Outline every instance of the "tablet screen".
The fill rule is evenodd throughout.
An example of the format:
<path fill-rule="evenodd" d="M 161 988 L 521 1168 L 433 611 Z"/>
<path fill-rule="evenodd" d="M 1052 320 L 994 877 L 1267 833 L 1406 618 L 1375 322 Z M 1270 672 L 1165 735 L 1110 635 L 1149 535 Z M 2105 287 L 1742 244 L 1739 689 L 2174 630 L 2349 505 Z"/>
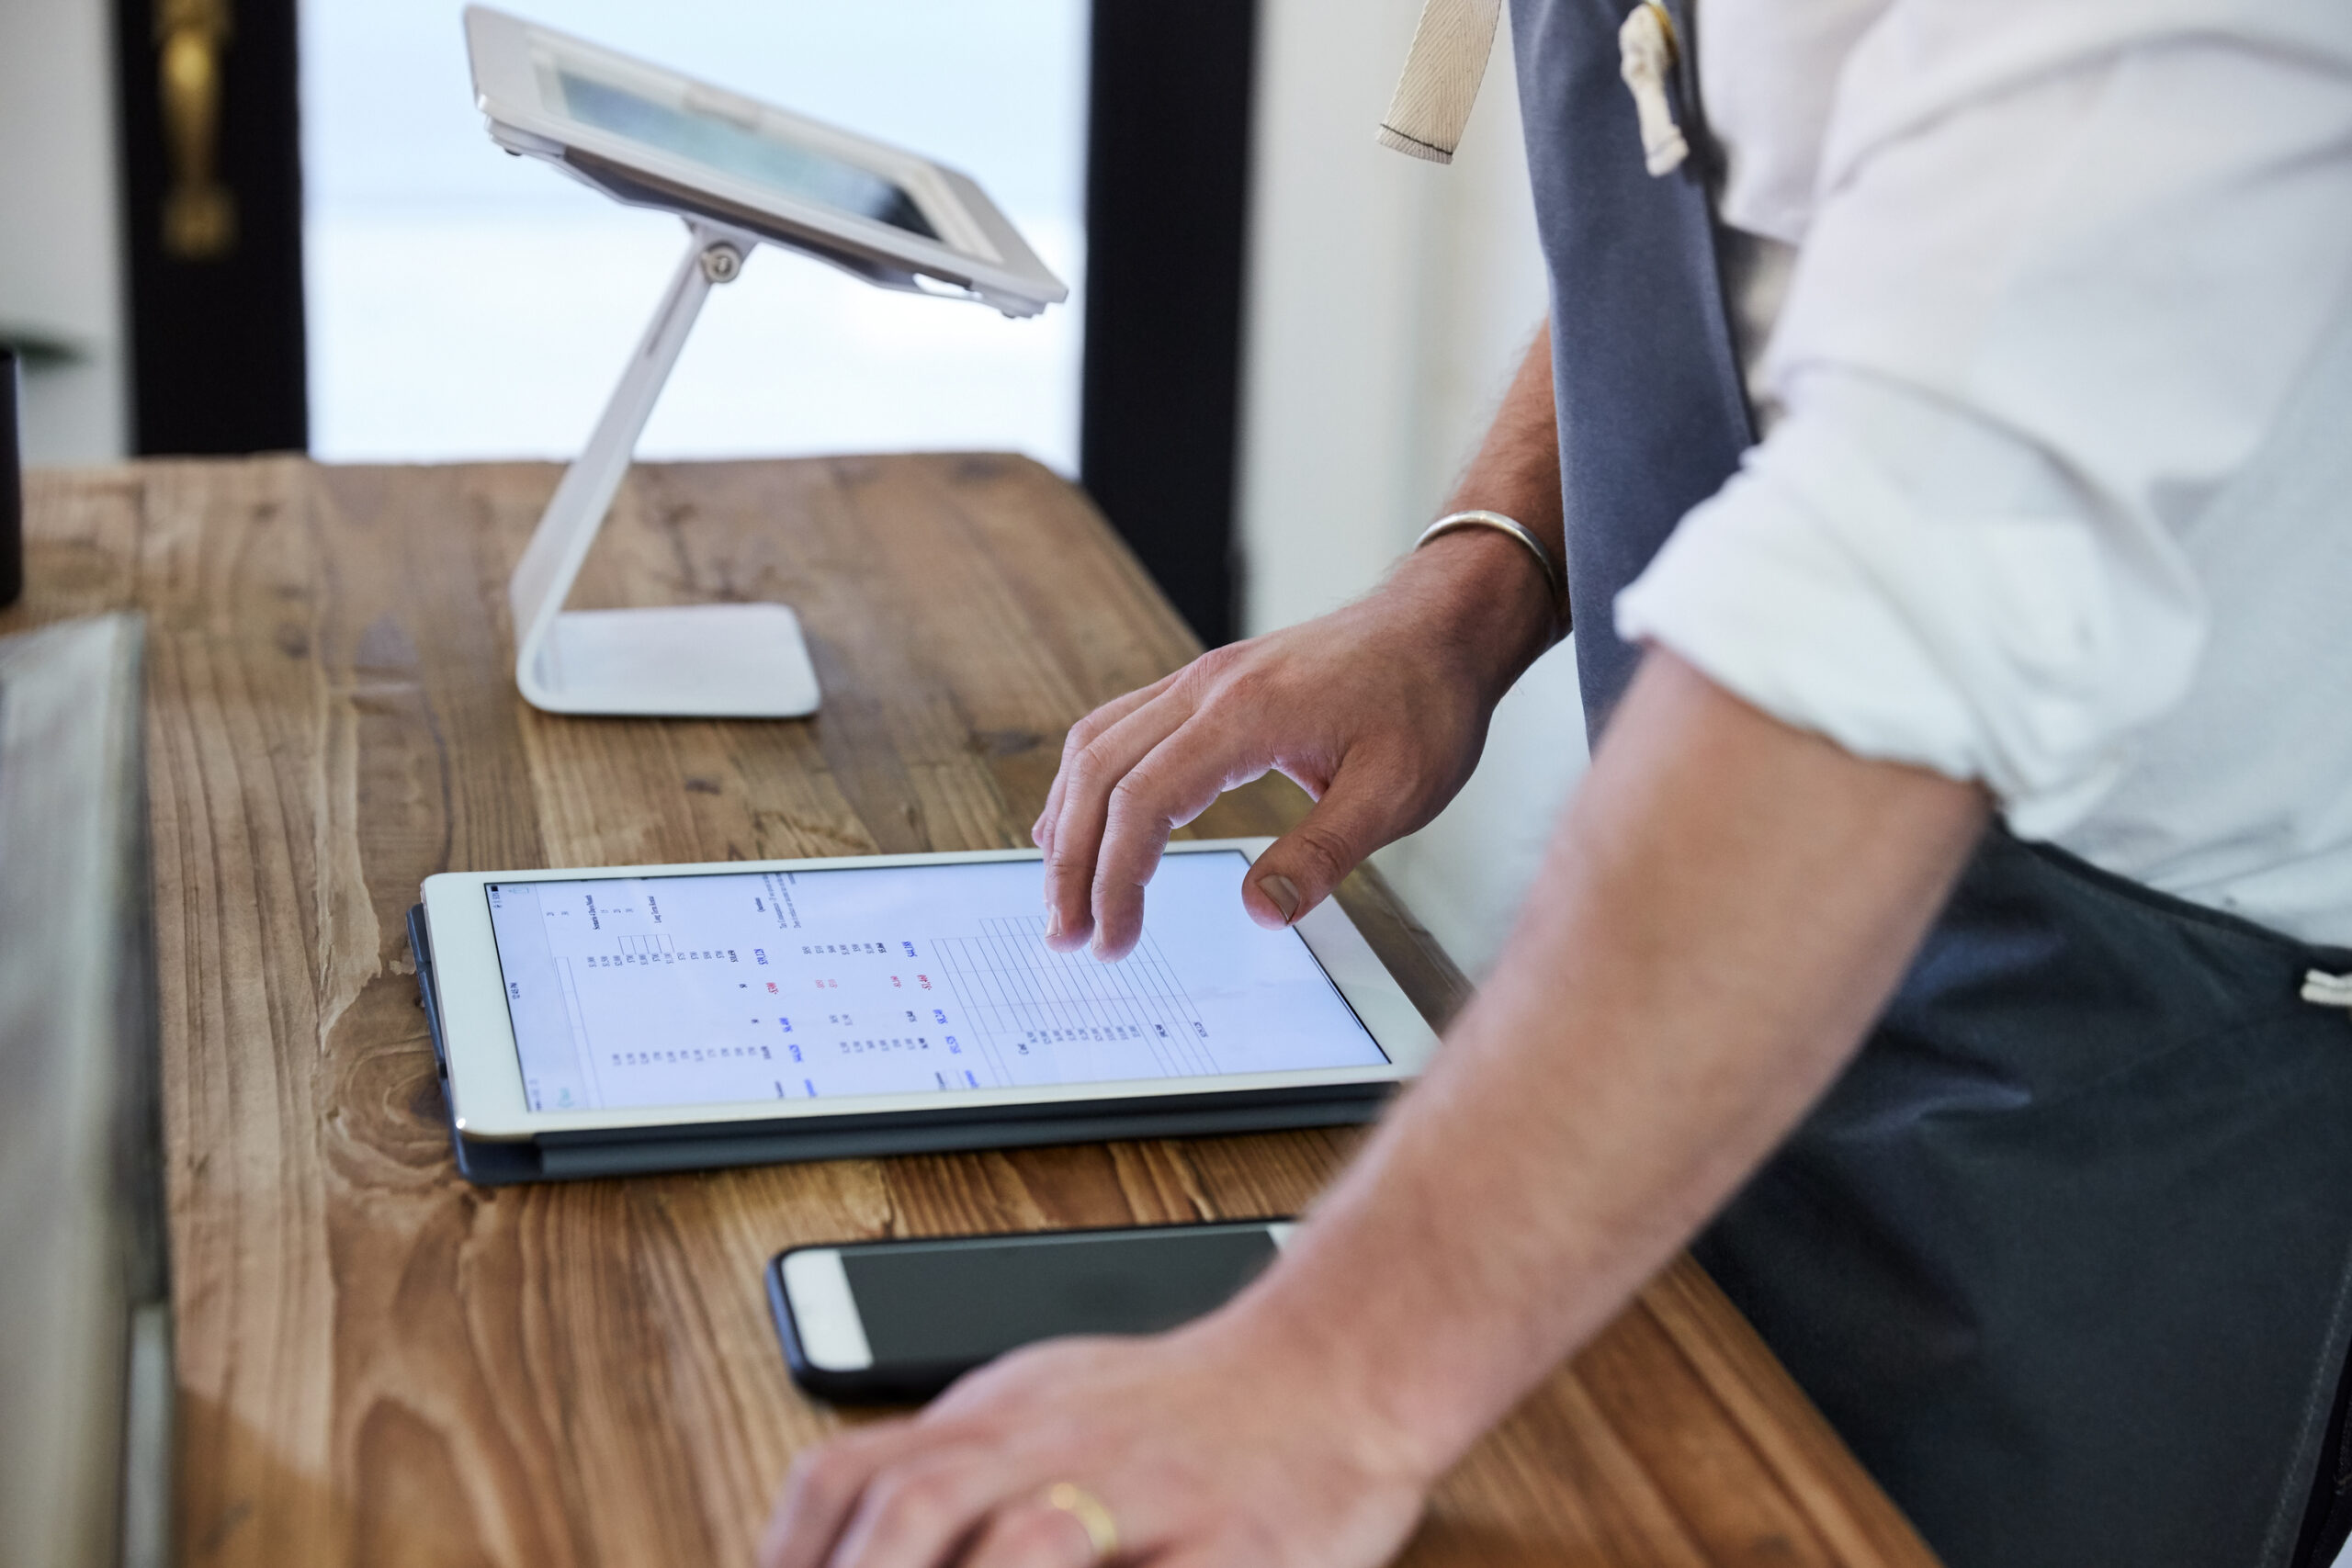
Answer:
<path fill-rule="evenodd" d="M 1295 931 L 1264 931 L 1248 919 L 1238 895 L 1248 859 L 1236 850 L 1169 853 L 1151 884 L 1143 941 L 1117 964 L 1046 947 L 1039 860 L 491 884 L 486 891 L 529 1108 L 548 1111 L 1022 1088 L 1384 1065 L 1388 1060 Z"/>
<path fill-rule="evenodd" d="M 673 107 L 590 76 L 560 68 L 556 73 L 566 112 L 580 122 L 763 185 L 803 201 L 875 220 L 934 241 L 940 237 L 905 189 L 865 168 L 799 143 L 783 140 L 715 115 Z"/>

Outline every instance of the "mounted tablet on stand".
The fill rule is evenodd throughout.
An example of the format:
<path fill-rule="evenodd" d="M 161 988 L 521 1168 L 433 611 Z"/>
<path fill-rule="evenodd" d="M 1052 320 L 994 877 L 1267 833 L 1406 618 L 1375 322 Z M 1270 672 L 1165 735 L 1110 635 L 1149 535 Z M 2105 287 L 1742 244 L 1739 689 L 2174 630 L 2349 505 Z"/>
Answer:
<path fill-rule="evenodd" d="M 795 613 L 782 604 L 745 604 L 569 612 L 562 607 L 629 465 L 636 444 L 711 287 L 731 281 L 760 242 L 800 251 L 883 288 L 984 302 L 1012 317 L 1034 316 L 1069 293 L 971 179 L 925 159 L 741 96 L 479 6 L 464 12 L 478 100 L 494 141 L 511 152 L 541 158 L 620 201 L 679 214 L 691 236 L 680 265 L 587 445 L 558 487 L 509 584 L 521 694 L 537 707 L 557 713 L 786 718 L 816 711 L 819 686 Z"/>

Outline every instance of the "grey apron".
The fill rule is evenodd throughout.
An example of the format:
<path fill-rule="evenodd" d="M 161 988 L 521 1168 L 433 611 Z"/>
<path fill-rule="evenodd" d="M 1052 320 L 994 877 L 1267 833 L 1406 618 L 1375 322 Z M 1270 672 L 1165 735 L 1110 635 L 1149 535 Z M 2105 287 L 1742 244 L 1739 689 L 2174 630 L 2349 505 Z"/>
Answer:
<path fill-rule="evenodd" d="M 2352 1029 L 2298 997 L 2305 970 L 2352 968 L 2352 953 L 2322 950 L 2147 889 L 1996 829 L 1988 835 L 1871 1041 L 1825 1100 L 1700 1241 L 1698 1256 L 1951 1568 L 2298 1563 L 2342 1537 L 2342 1371 L 2352 1334 Z M 1513 0 L 1513 31 L 1538 220 L 1551 276 L 1555 379 L 1580 683 L 1597 736 L 1639 656 L 1612 634 L 1610 606 L 1689 508 L 1721 486 L 1753 437 L 1727 319 L 1708 197 L 1712 154 L 1695 90 L 1696 30 L 1684 0 L 1671 6 L 1680 40 L 1677 107 L 1693 157 L 1678 175 L 1650 179 L 1617 64 L 1625 0 Z"/>

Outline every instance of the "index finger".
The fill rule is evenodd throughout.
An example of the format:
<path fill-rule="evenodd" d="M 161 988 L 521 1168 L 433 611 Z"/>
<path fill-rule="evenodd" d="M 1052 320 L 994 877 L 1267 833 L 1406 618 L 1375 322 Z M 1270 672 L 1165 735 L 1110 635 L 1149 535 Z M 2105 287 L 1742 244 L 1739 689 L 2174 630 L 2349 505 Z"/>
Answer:
<path fill-rule="evenodd" d="M 1068 774 L 1073 757 L 1095 737 L 1161 693 L 1176 679 L 1180 670 L 1102 705 L 1072 725 L 1066 735 L 1062 753 L 1045 806 L 1030 829 L 1035 846 L 1050 853 L 1055 827 L 1059 818 Z"/>
<path fill-rule="evenodd" d="M 1272 754 L 1252 744 L 1240 743 L 1195 718 L 1180 727 L 1133 765 L 1109 794 L 1091 891 L 1095 925 L 1094 952 L 1099 958 L 1115 961 L 1131 952 L 1141 936 L 1145 888 L 1162 859 L 1172 831 L 1198 818 L 1224 791 L 1262 775 L 1273 766 Z"/>
<path fill-rule="evenodd" d="M 1173 686 L 1146 702 L 1078 749 L 1065 764 L 1057 819 L 1045 860 L 1045 894 L 1048 913 L 1048 946 L 1067 953 L 1083 944 L 1093 927 L 1093 883 L 1110 795 L 1131 768 L 1190 717 L 1194 708 L 1188 692 Z"/>

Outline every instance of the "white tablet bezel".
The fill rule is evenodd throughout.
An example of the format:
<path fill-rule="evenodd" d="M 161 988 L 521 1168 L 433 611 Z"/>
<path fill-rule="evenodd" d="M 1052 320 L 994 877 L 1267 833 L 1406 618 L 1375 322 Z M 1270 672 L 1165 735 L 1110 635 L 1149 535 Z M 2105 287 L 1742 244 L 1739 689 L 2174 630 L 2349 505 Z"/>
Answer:
<path fill-rule="evenodd" d="M 621 199 L 717 218 L 858 271 L 871 281 L 913 286 L 913 278 L 876 276 L 874 270 L 916 275 L 967 289 L 1010 314 L 1029 315 L 1067 299 L 1069 292 L 971 178 L 913 152 L 838 129 L 495 9 L 471 5 L 463 13 L 478 100 L 496 141 L 512 151 L 546 159 Z M 796 197 L 770 186 L 572 118 L 549 102 L 538 67 L 558 59 L 649 97 L 795 141 L 862 168 L 904 189 L 941 236 L 942 243 L 887 223 Z M 623 172 L 646 187 L 641 193 L 624 191 L 566 157 L 573 152 Z"/>
<path fill-rule="evenodd" d="M 438 874 L 424 880 L 423 895 L 452 1111 L 458 1131 L 469 1138 L 513 1142 L 543 1134 L 749 1122 L 803 1122 L 951 1108 L 979 1112 L 1022 1109 L 1255 1091 L 1400 1083 L 1419 1075 L 1435 1048 L 1437 1036 L 1335 900 L 1325 900 L 1294 928 L 1388 1060 L 1380 1066 L 1086 1083 L 1061 1086 L 587 1111 L 534 1111 L 528 1108 L 485 890 L 490 883 L 828 870 L 1039 859 L 1038 851 L 1025 850 L 661 865 Z M 1172 842 L 1169 853 L 1239 852 L 1251 862 L 1272 840 L 1266 837 Z"/>

